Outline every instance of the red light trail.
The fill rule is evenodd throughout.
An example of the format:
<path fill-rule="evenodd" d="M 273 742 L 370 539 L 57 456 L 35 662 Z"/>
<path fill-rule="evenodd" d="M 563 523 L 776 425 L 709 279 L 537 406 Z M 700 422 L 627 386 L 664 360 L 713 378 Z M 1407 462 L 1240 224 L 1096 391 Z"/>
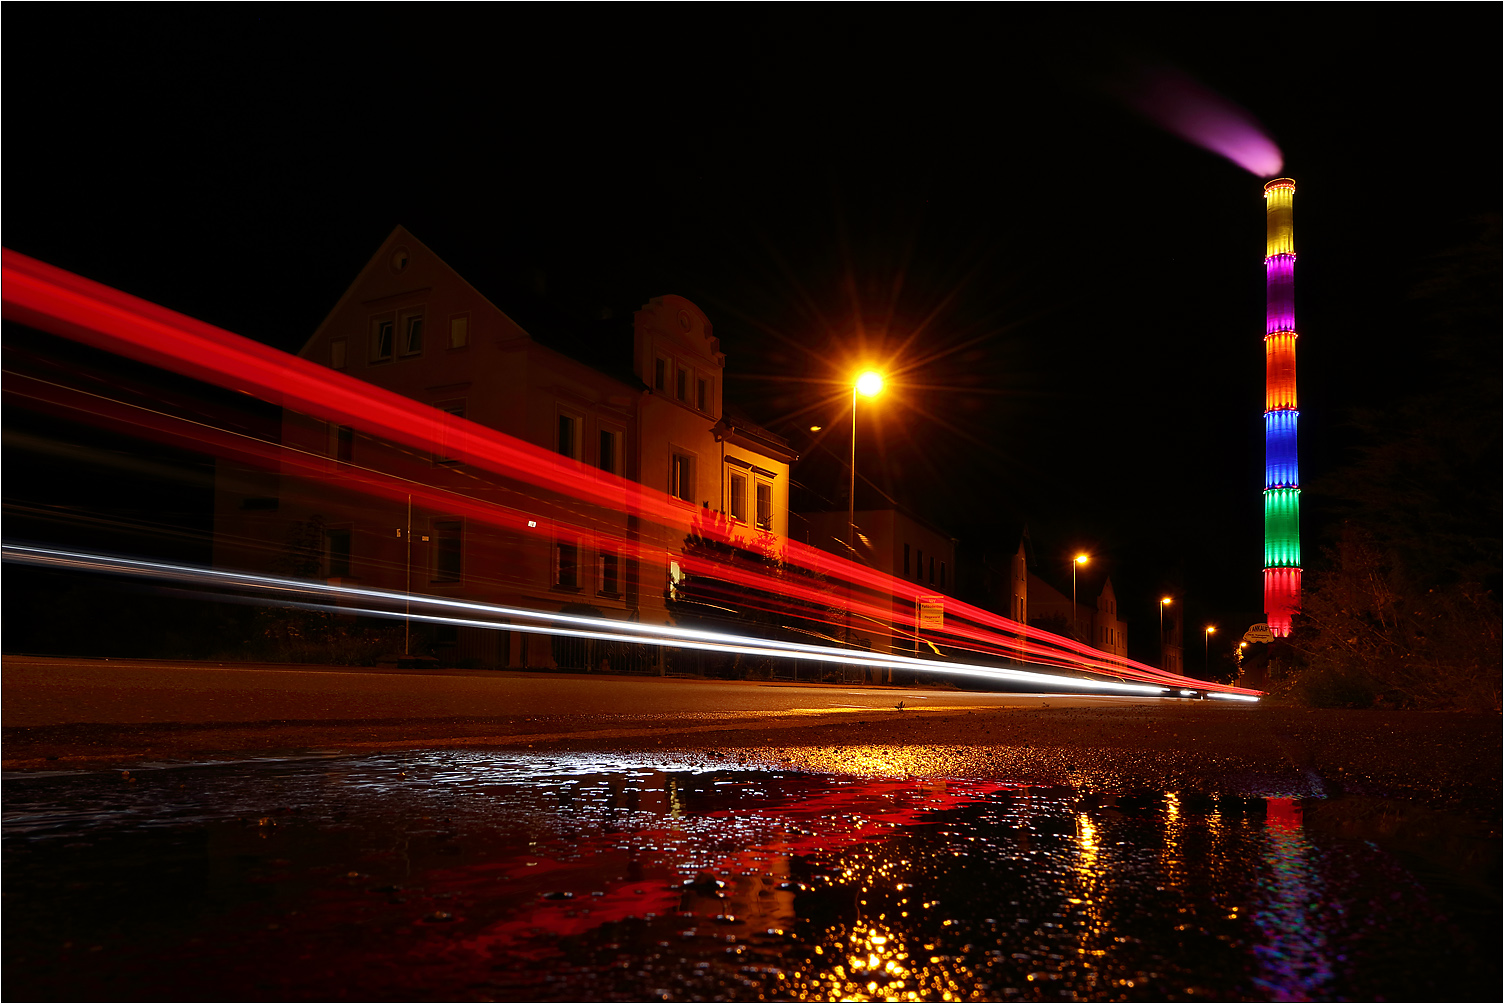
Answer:
<path fill-rule="evenodd" d="M 21 373 L 7 373 L 5 395 L 28 406 L 116 429 L 128 427 L 151 439 L 354 493 L 431 507 L 543 543 L 558 526 L 582 530 L 635 558 L 663 555 L 663 547 L 623 531 L 618 516 L 637 517 L 676 541 L 688 536 L 736 553 L 724 529 L 665 494 L 600 470 L 585 471 L 557 454 L 5 249 L 0 289 L 6 319 L 232 390 L 429 455 L 440 455 L 545 493 L 527 510 L 428 483 L 419 478 L 361 467 L 146 407 Z M 780 542 L 783 573 L 755 563 L 685 553 L 673 555 L 684 573 L 729 608 L 750 609 L 834 628 L 843 623 L 848 602 L 853 616 L 878 623 L 897 643 L 912 639 L 919 586 L 794 541 Z M 1186 678 L 1103 652 L 947 597 L 945 629 L 927 629 L 927 637 L 959 652 L 1116 679 L 1121 683 L 1048 676 L 1053 685 L 1174 688 L 1255 697 L 1257 692 Z M 660 625 L 651 639 L 609 620 L 587 628 L 629 640 L 875 666 L 1023 680 L 1037 674 L 943 660 L 881 655 L 845 647 L 795 645 L 709 632 L 702 638 Z M 507 614 L 546 622 L 546 616 L 517 608 Z M 557 623 L 533 629 L 564 634 L 575 629 Z"/>

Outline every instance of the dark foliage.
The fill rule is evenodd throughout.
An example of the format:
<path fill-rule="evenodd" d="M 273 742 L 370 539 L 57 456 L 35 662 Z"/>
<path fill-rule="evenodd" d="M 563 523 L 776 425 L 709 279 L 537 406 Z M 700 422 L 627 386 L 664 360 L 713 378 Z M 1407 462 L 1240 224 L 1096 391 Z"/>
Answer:
<path fill-rule="evenodd" d="M 1411 297 L 1414 330 L 1405 335 L 1417 357 L 1405 377 L 1414 391 L 1392 410 L 1356 414 L 1353 424 L 1366 443 L 1355 460 L 1318 487 L 1342 502 L 1345 516 L 1305 585 L 1303 604 L 1283 667 L 1283 688 L 1311 703 L 1357 705 L 1374 703 L 1440 709 L 1500 707 L 1501 396 L 1499 220 L 1482 220 L 1475 239 L 1431 258 Z"/>

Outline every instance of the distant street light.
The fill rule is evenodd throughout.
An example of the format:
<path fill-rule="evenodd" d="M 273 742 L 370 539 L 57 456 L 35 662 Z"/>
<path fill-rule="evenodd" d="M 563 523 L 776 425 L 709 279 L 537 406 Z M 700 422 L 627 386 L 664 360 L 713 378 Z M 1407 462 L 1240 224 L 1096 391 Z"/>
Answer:
<path fill-rule="evenodd" d="M 1217 631 L 1215 625 L 1208 625 L 1204 631 L 1204 666 L 1209 678 L 1209 636 Z"/>
<path fill-rule="evenodd" d="M 1160 633 L 1159 640 L 1160 669 L 1163 670 L 1167 669 L 1164 658 L 1165 652 L 1164 613 L 1164 608 L 1172 603 L 1172 598 L 1168 596 L 1161 598 L 1159 607 L 1160 619 Z"/>
<path fill-rule="evenodd" d="M 1077 603 L 1077 567 L 1086 565 L 1091 557 L 1085 553 L 1079 553 L 1072 559 L 1073 611 L 1073 638 L 1079 641 L 1079 615 Z"/>

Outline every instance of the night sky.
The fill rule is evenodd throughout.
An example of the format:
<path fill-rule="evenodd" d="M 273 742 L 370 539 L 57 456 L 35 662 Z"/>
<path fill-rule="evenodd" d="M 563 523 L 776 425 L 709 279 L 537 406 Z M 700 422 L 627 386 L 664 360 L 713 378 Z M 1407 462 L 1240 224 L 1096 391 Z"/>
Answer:
<path fill-rule="evenodd" d="M 495 299 L 538 297 L 573 318 L 624 317 L 652 296 L 679 292 L 708 311 L 728 358 L 728 398 L 776 432 L 826 425 L 829 449 L 845 452 L 844 382 L 858 362 L 880 362 L 893 376 L 893 392 L 862 412 L 861 472 L 978 551 L 1023 519 L 1042 574 L 1068 585 L 1067 554 L 1088 548 L 1114 577 L 1136 657 L 1150 658 L 1157 595 L 1183 595 L 1190 615 L 1241 630 L 1262 606 L 1263 180 L 1155 128 L 1116 101 L 1111 84 L 1136 66 L 1174 66 L 1243 107 L 1268 128 L 1296 181 L 1297 311 L 1307 566 L 1322 540 L 1325 482 L 1357 445 L 1346 420 L 1356 406 L 1383 407 L 1405 388 L 1417 334 L 1407 322 L 1406 292 L 1429 255 L 1474 237 L 1501 201 L 1498 5 L 1309 5 L 498 8 L 388 7 L 158 8 L 11 8 L 7 10 L 4 245 L 290 351 L 303 343 L 386 234 L 399 222 Z"/>

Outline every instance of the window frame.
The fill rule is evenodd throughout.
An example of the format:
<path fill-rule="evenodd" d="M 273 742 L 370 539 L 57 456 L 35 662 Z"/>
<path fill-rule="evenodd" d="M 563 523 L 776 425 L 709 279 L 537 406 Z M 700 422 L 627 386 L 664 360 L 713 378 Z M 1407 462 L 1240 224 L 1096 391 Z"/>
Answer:
<path fill-rule="evenodd" d="M 470 314 L 467 312 L 449 315 L 448 351 L 453 352 L 462 351 L 470 347 L 469 330 Z M 462 325 L 463 336 L 458 345 L 455 341 L 456 324 Z"/>
<path fill-rule="evenodd" d="M 551 587 L 558 590 L 578 593 L 584 590 L 582 571 L 584 550 L 580 537 L 570 536 L 554 538 L 552 549 Z M 572 581 L 566 582 L 563 577 L 567 567 Z M 568 563 L 564 562 L 566 555 L 573 559 Z"/>
<path fill-rule="evenodd" d="M 328 456 L 338 463 L 353 463 L 354 430 L 353 426 L 346 426 L 333 423 L 326 423 L 328 434 Z"/>
<path fill-rule="evenodd" d="M 401 340 L 401 348 L 399 354 L 401 358 L 414 358 L 422 356 L 425 348 L 423 339 L 426 322 L 426 312 L 421 306 L 402 310 L 399 315 L 399 322 L 396 334 Z M 414 323 L 417 329 L 417 348 L 412 347 L 412 336 Z"/>
<path fill-rule="evenodd" d="M 430 548 L 429 573 L 431 583 L 462 583 L 464 578 L 464 547 L 465 529 L 463 517 L 431 517 L 429 530 Z M 455 542 L 453 549 L 454 563 L 452 574 L 444 558 L 449 549 L 445 546 L 450 539 Z"/>
<path fill-rule="evenodd" d="M 624 442 L 625 436 L 624 430 L 617 426 L 598 421 L 596 441 L 596 468 L 604 473 L 622 476 L 625 456 Z M 604 438 L 611 437 L 609 448 L 606 452 L 610 456 L 611 464 L 609 468 L 602 462 L 603 456 Z"/>
<path fill-rule="evenodd" d="M 462 420 L 466 419 L 466 400 L 460 399 L 434 403 L 430 406 L 448 415 Z M 433 466 L 452 467 L 461 465 L 464 461 L 433 453 Z"/>
<path fill-rule="evenodd" d="M 747 515 L 747 487 L 748 479 L 747 475 L 733 468 L 728 473 L 728 493 L 727 508 L 729 517 L 744 524 L 748 522 Z"/>
<path fill-rule="evenodd" d="M 776 517 L 775 511 L 773 485 L 771 481 L 758 477 L 754 477 L 754 505 L 753 514 L 756 528 L 761 531 L 769 533 L 774 532 L 775 521 Z M 763 511 L 764 499 L 764 493 L 766 493 L 767 514 L 765 520 Z"/>
<path fill-rule="evenodd" d="M 692 505 L 696 504 L 694 496 L 697 490 L 698 482 L 697 474 L 698 460 L 695 452 L 670 444 L 669 478 L 668 494 L 676 500 Z M 687 476 L 687 485 L 680 483 L 680 460 L 684 461 L 683 469 Z"/>
<path fill-rule="evenodd" d="M 370 330 L 371 337 L 369 359 L 370 363 L 375 364 L 392 362 L 395 358 L 395 346 L 397 334 L 396 317 L 392 312 L 371 317 Z M 383 333 L 385 337 L 385 353 L 381 352 Z"/>
<path fill-rule="evenodd" d="M 353 555 L 353 527 L 342 524 L 334 526 L 326 526 L 324 532 L 322 569 L 324 579 L 352 579 Z M 336 562 L 334 543 L 337 536 L 342 537 L 344 545 L 342 557 L 342 573 Z"/>
<path fill-rule="evenodd" d="M 573 409 L 556 405 L 554 429 L 555 443 L 555 452 L 571 460 L 578 462 L 582 459 L 583 447 L 583 431 L 585 423 L 584 416 Z M 570 442 L 567 452 L 563 447 L 563 423 L 567 420 L 570 424 Z"/>
<path fill-rule="evenodd" d="M 596 549 L 596 595 L 617 598 L 622 596 L 622 562 L 620 554 L 613 549 L 598 545 Z M 610 566 L 612 573 L 608 580 L 606 572 Z"/>

